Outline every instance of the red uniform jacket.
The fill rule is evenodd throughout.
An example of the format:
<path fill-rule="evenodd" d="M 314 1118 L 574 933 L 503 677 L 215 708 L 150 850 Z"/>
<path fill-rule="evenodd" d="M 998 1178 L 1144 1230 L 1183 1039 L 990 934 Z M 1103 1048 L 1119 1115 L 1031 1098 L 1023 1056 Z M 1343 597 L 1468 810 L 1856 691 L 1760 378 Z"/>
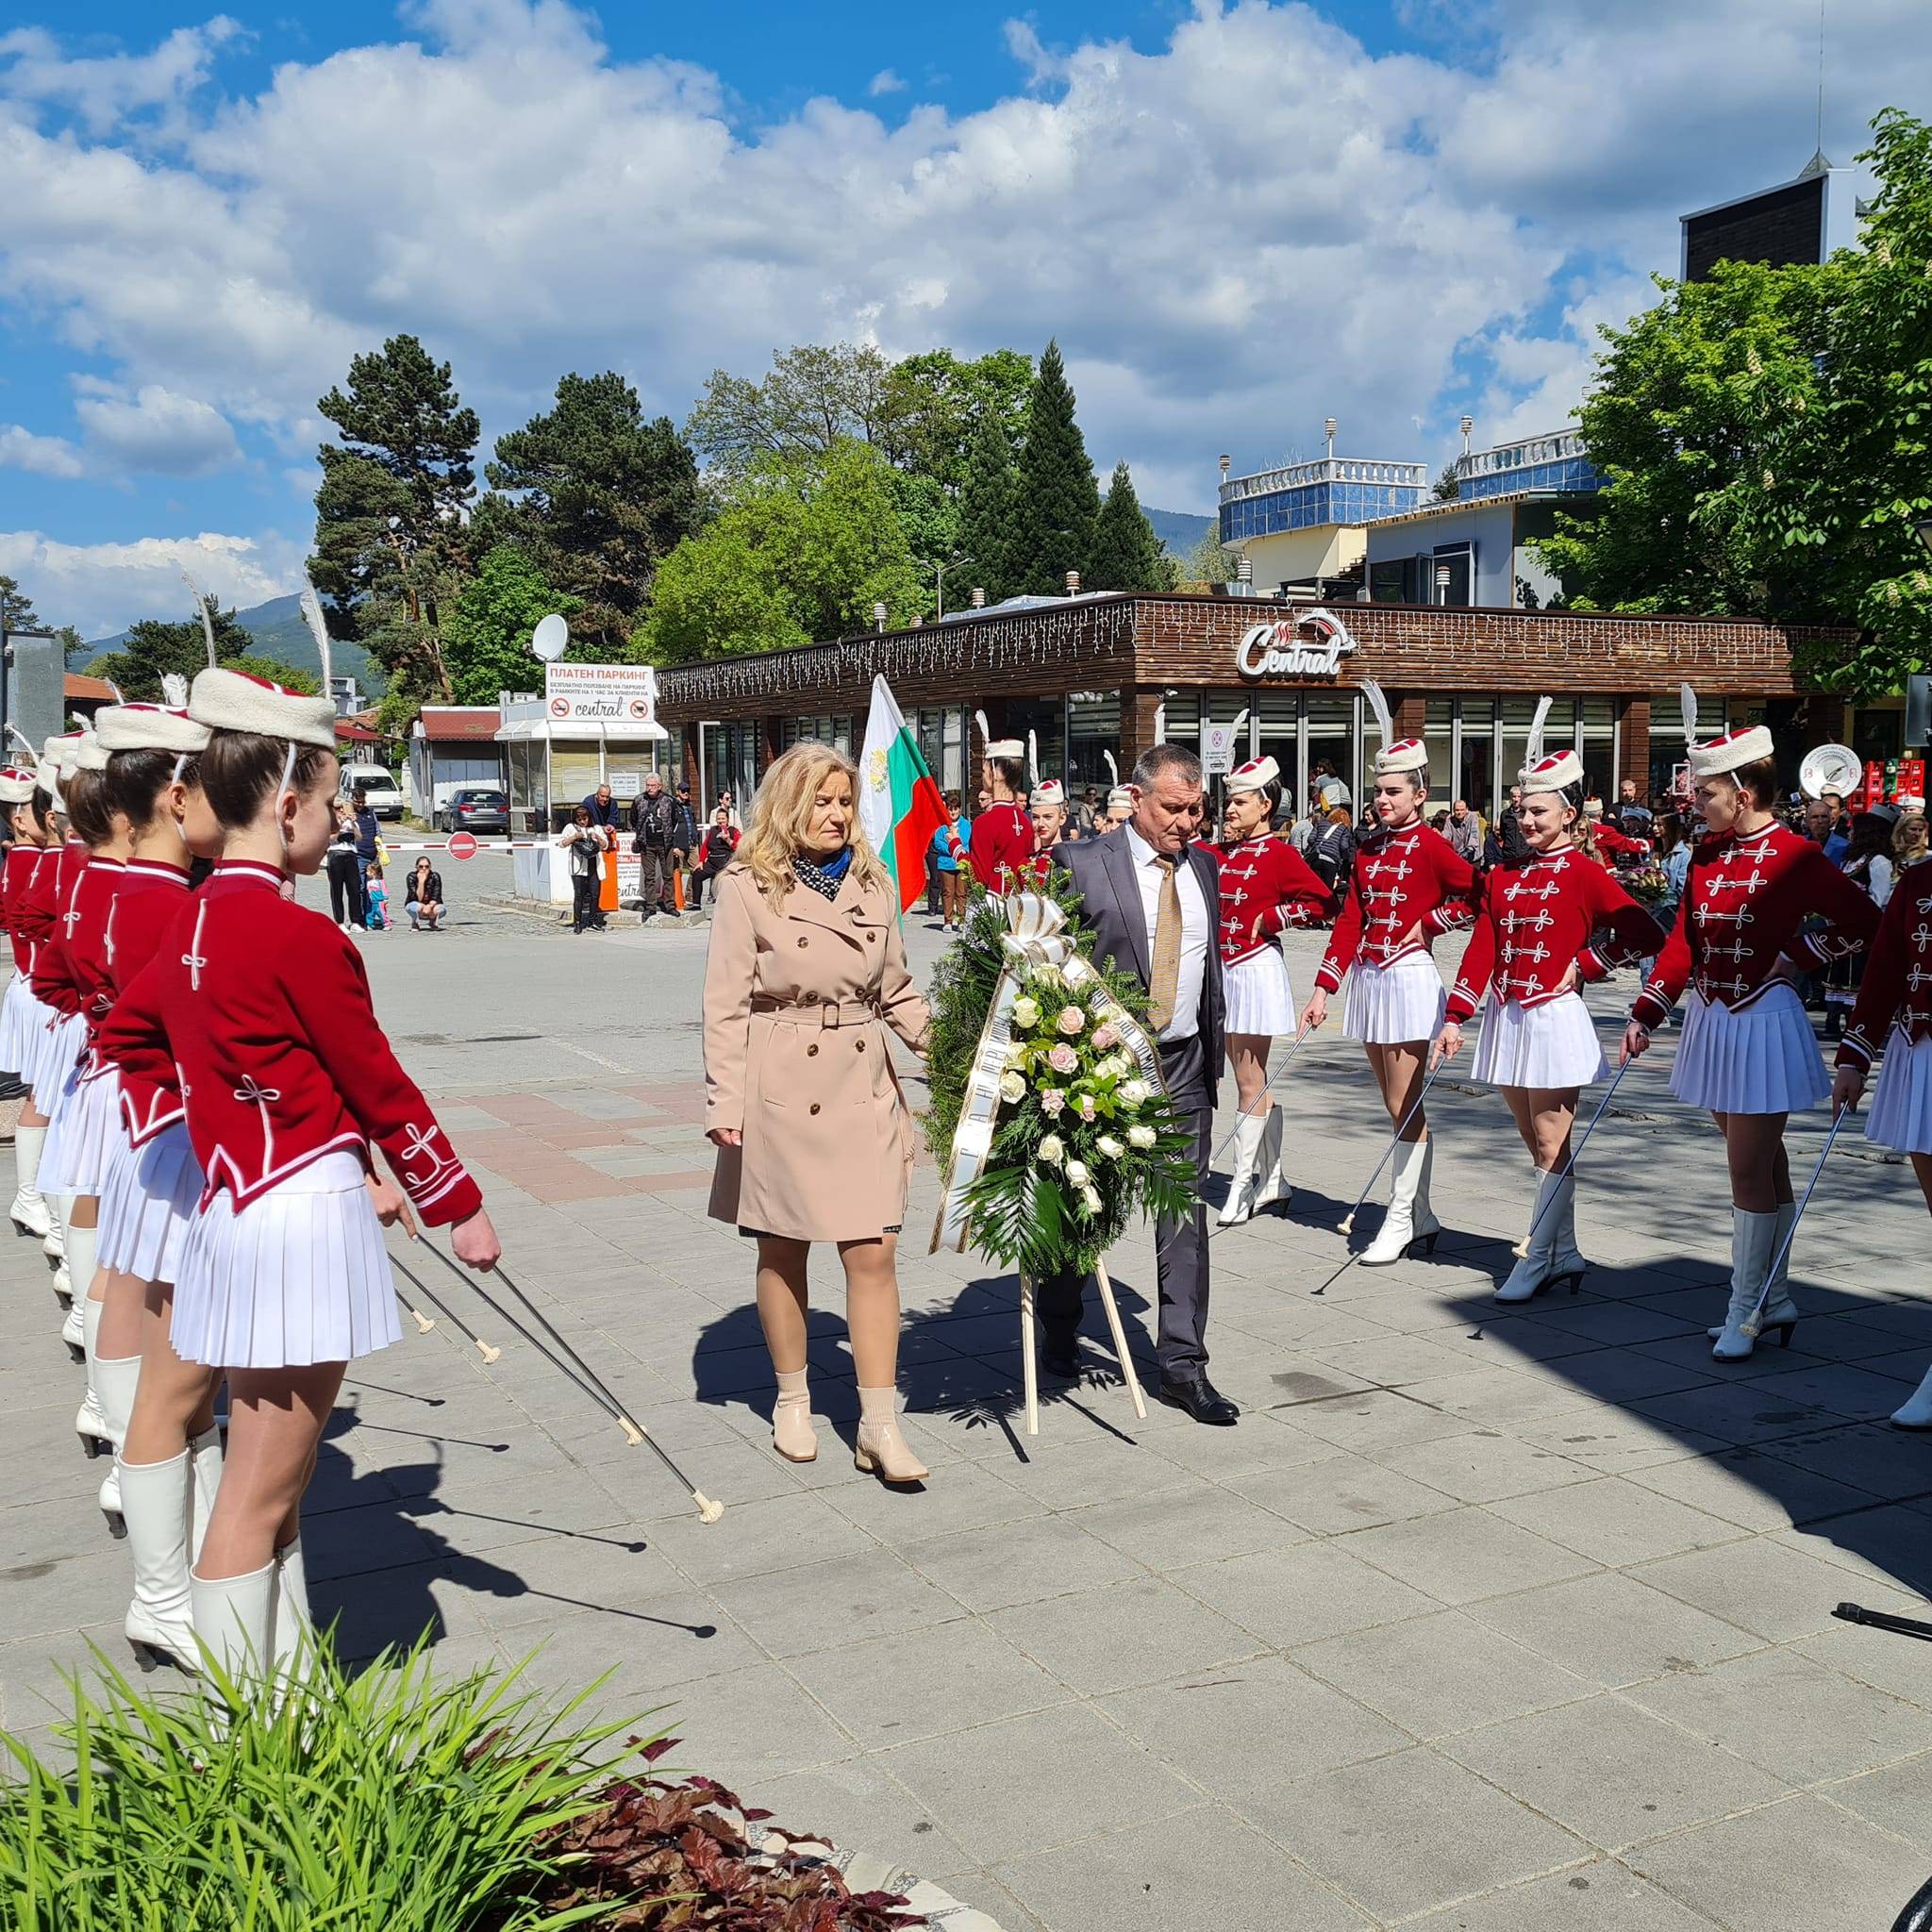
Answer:
<path fill-rule="evenodd" d="M 1701 841 L 1692 857 L 1675 924 L 1630 1015 L 1647 1029 L 1662 1023 L 1689 984 L 1705 999 L 1737 1010 L 1764 993 L 1780 955 L 1820 965 L 1858 951 L 1878 925 L 1879 908 L 1808 840 L 1774 824 L 1743 839 L 1729 835 Z M 1824 932 L 1807 933 L 1804 922 L 1816 913 L 1827 923 Z"/>
<path fill-rule="evenodd" d="M 1218 944 L 1223 966 L 1231 966 L 1272 946 L 1276 935 L 1291 926 L 1303 927 L 1320 924 L 1330 901 L 1329 891 L 1285 838 L 1267 831 L 1226 849 L 1208 847 L 1221 861 Z M 1257 915 L 1260 920 L 1259 937 L 1255 933 Z"/>
<path fill-rule="evenodd" d="M 1419 823 L 1392 832 L 1377 830 L 1358 846 L 1348 889 L 1324 958 L 1316 975 L 1317 985 L 1333 993 L 1357 960 L 1381 967 L 1413 952 L 1425 951 L 1433 939 L 1470 922 L 1476 895 L 1476 873 L 1438 832 Z M 1406 934 L 1419 925 L 1423 936 L 1420 942 L 1405 944 Z"/>
<path fill-rule="evenodd" d="M 102 949 L 108 1008 L 154 957 L 183 908 L 188 887 L 187 874 L 169 866 L 131 859 L 123 869 L 109 910 Z M 98 1024 L 88 1079 L 114 1068 L 121 1073 L 121 1107 L 131 1142 L 139 1146 L 182 1117 L 178 1085 L 170 1067 L 164 1086 L 132 1076 L 108 1051 Z"/>
<path fill-rule="evenodd" d="M 25 904 L 30 934 L 36 940 L 31 990 L 45 1006 L 65 1016 L 78 1012 L 79 999 L 68 976 L 65 947 L 75 887 L 91 858 L 84 843 L 71 840 L 59 847 L 45 848 L 49 861 L 38 868 Z"/>
<path fill-rule="evenodd" d="M 91 1035 L 112 1002 L 113 991 L 105 958 L 112 905 L 125 868 L 123 860 L 94 857 L 80 865 L 61 917 L 62 942 L 51 949 L 54 962 L 45 972 L 53 991 L 49 1000 L 62 1010 L 79 1013 L 87 1020 Z"/>
<path fill-rule="evenodd" d="M 43 849 L 18 842 L 8 849 L 0 881 L 0 915 L 10 941 L 16 972 L 24 976 L 31 974 L 33 946 L 22 924 L 26 897 Z"/>
<path fill-rule="evenodd" d="M 481 1208 L 480 1191 L 455 1156 L 423 1095 L 402 1069 L 375 1021 L 361 960 L 351 941 L 322 915 L 281 898 L 279 872 L 256 863 L 224 862 L 177 915 L 154 958 L 123 991 L 103 1028 L 104 1050 L 137 1079 L 157 1087 L 178 1078 L 191 1141 L 208 1181 L 203 1203 L 225 1186 L 239 1209 L 329 1152 L 380 1146 L 426 1225 L 462 1222 Z"/>
<path fill-rule="evenodd" d="M 1615 966 L 1657 951 L 1665 941 L 1664 930 L 1605 871 L 1572 844 L 1533 858 L 1520 868 L 1494 870 L 1485 876 L 1474 927 L 1447 1003 L 1447 1018 L 1459 1025 L 1470 1019 L 1491 988 L 1499 1001 L 1533 1008 L 1558 996 L 1573 963 L 1583 982 L 1600 981 Z"/>
<path fill-rule="evenodd" d="M 1620 828 L 1606 823 L 1593 824 L 1591 835 L 1606 865 L 1625 858 L 1633 860 L 1649 857 L 1653 848 L 1648 840 L 1624 834 Z"/>
<path fill-rule="evenodd" d="M 974 875 L 985 890 L 998 893 L 1008 891 L 1007 872 L 1021 874 L 1035 855 L 1035 835 L 1031 821 L 1020 808 L 1009 801 L 995 802 L 973 823 L 970 845 L 970 860 Z"/>
<path fill-rule="evenodd" d="M 1852 1024 L 1838 1050 L 1837 1064 L 1868 1070 L 1880 1043 L 1895 1023 L 1912 1042 L 1932 1036 L 1932 859 L 1919 861 L 1898 876 L 1867 957 Z"/>

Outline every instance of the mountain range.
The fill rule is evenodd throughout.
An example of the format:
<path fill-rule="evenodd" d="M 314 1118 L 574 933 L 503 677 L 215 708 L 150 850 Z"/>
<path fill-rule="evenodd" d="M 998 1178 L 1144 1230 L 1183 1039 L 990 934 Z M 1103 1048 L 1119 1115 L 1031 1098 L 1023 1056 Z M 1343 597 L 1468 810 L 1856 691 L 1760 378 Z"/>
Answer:
<path fill-rule="evenodd" d="M 288 594 L 236 612 L 235 623 L 252 635 L 260 655 L 320 677 L 319 653 L 301 613 L 298 594 Z M 384 674 L 359 644 L 336 639 L 331 645 L 331 668 L 336 676 L 353 675 L 360 691 L 372 702 L 386 689 Z M 85 644 L 71 668 L 78 669 L 96 657 L 121 648 L 125 632 Z"/>
<path fill-rule="evenodd" d="M 1143 513 L 1165 549 L 1172 555 L 1184 560 L 1191 557 L 1206 533 L 1216 526 L 1218 520 L 1214 516 L 1143 508 Z"/>

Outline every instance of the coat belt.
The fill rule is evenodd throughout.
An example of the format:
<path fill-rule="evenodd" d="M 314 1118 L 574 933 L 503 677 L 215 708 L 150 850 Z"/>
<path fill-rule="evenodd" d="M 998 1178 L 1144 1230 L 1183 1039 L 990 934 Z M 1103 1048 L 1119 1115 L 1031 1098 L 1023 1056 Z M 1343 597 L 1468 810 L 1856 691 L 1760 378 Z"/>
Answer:
<path fill-rule="evenodd" d="M 769 1017 L 779 1023 L 827 1030 L 870 1024 L 881 1018 L 877 1007 L 870 1002 L 855 1000 L 842 1002 L 812 999 L 797 1002 L 781 1001 L 764 996 L 753 996 L 751 1012 Z"/>

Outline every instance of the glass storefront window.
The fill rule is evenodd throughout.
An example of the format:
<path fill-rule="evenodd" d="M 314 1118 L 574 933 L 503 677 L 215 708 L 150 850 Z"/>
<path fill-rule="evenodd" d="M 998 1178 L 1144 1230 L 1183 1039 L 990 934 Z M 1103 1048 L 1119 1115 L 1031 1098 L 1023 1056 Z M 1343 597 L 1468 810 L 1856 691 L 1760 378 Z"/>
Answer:
<path fill-rule="evenodd" d="M 1424 737 L 1430 756 L 1427 782 L 1430 796 L 1429 810 L 1446 807 L 1462 794 L 1455 790 L 1453 772 L 1454 745 L 1454 700 L 1443 698 L 1427 700 L 1425 713 Z"/>
<path fill-rule="evenodd" d="M 1301 698 L 1299 692 L 1272 690 L 1257 691 L 1253 696 L 1257 757 L 1273 758 L 1279 768 L 1283 791 L 1281 824 L 1291 824 L 1306 808 L 1307 788 L 1299 753 Z"/>
<path fill-rule="evenodd" d="M 1492 820 L 1506 793 L 1497 793 L 1494 777 L 1494 704 L 1492 700 L 1465 698 L 1457 701 L 1457 795 L 1465 799 L 1473 809 Z"/>
<path fill-rule="evenodd" d="M 1165 697 L 1162 706 L 1162 736 L 1164 740 L 1196 745 L 1199 739 L 1201 716 L 1201 692 L 1195 689 L 1185 689 Z"/>
<path fill-rule="evenodd" d="M 1349 787 L 1351 809 L 1358 814 L 1364 800 L 1356 750 L 1356 694 L 1351 691 L 1312 691 L 1305 694 L 1308 763 L 1304 784 L 1310 787 L 1325 773 L 1339 777 Z"/>
<path fill-rule="evenodd" d="M 1616 795 L 1615 701 L 1607 697 L 1589 696 L 1576 701 L 1575 708 L 1581 712 L 1580 726 L 1574 741 L 1585 768 L 1588 791 L 1609 801 Z M 1557 714 L 1572 709 L 1569 700 L 1558 699 L 1551 721 L 1554 725 Z M 1552 748 L 1558 741 L 1551 735 Z"/>
<path fill-rule="evenodd" d="M 1120 700 L 1118 692 L 1074 692 L 1067 701 L 1069 749 L 1067 782 L 1071 791 L 1084 791 L 1089 786 L 1099 789 L 1102 804 L 1114 780 L 1108 768 L 1104 754 L 1111 754 L 1118 764 L 1120 754 Z"/>
<path fill-rule="evenodd" d="M 1671 799 L 1681 783 L 1688 789 L 1679 691 L 1674 690 L 1651 695 L 1650 762 L 1648 776 L 1649 802 L 1655 809 Z M 1697 732 L 1700 741 L 1718 736 L 1727 728 L 1725 699 L 1702 691 L 1698 693 Z"/>

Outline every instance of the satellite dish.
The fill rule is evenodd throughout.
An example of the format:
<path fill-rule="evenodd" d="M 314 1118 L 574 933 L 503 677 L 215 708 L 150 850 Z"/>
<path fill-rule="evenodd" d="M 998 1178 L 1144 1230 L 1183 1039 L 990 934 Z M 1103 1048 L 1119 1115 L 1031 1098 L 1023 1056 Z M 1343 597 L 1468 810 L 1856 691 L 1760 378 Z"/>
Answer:
<path fill-rule="evenodd" d="M 1818 800 L 1828 791 L 1848 797 L 1859 786 L 1863 777 L 1863 767 L 1855 751 L 1843 744 L 1828 743 L 1815 748 L 1805 756 L 1800 768 L 1801 788 L 1807 798 Z"/>
<path fill-rule="evenodd" d="M 535 627 L 530 647 L 536 656 L 547 663 L 560 658 L 569 644 L 569 634 L 566 621 L 561 615 L 550 614 L 541 619 Z"/>

